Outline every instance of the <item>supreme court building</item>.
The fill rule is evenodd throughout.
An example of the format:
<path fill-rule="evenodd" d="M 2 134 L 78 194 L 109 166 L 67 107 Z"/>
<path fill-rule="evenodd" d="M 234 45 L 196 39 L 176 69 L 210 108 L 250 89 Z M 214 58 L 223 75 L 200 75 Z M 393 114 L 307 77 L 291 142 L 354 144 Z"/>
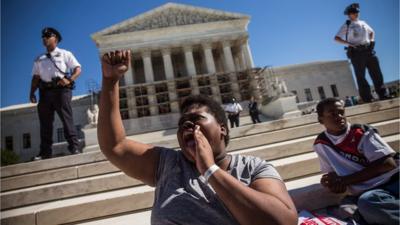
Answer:
<path fill-rule="evenodd" d="M 121 89 L 120 96 L 120 103 L 121 115 L 123 119 L 128 119 L 166 114 L 179 112 L 179 103 L 187 96 L 191 94 L 205 94 L 211 96 L 217 101 L 223 104 L 227 103 L 234 97 L 239 101 L 248 99 L 254 90 L 249 87 L 251 81 L 250 77 L 254 72 L 254 66 L 249 44 L 247 28 L 250 18 L 246 15 L 171 3 L 162 6 L 100 31 L 92 35 L 101 55 L 106 52 L 121 49 L 130 49 L 132 53 L 131 67 L 120 82 Z"/>
<path fill-rule="evenodd" d="M 138 122 L 140 126 L 151 127 L 158 123 L 158 127 L 164 129 L 169 127 L 177 120 L 171 115 L 179 113 L 179 103 L 187 96 L 191 94 L 207 94 L 222 104 L 226 104 L 234 97 L 239 101 L 246 101 L 252 96 L 261 101 L 264 90 L 260 90 L 262 80 L 267 71 L 254 67 L 253 60 L 249 44 L 249 35 L 247 29 L 250 19 L 247 15 L 172 3 L 168 3 L 159 7 L 107 28 L 92 35 L 101 55 L 109 51 L 124 49 L 130 49 L 132 54 L 130 69 L 120 82 L 120 105 L 121 115 L 124 120 L 132 120 L 124 124 L 129 128 Z M 281 76 L 293 92 L 301 96 L 303 91 L 302 85 L 310 86 L 310 80 L 319 85 L 324 82 L 326 86 L 336 85 L 339 93 L 346 95 L 356 95 L 356 89 L 348 61 L 340 61 L 332 63 L 310 64 L 310 69 L 306 69 L 305 79 L 294 76 Z M 297 69 L 309 68 L 308 64 L 289 67 L 289 73 L 296 74 Z M 337 79 L 336 75 L 340 76 L 340 84 L 333 84 Z M 326 70 L 325 64 L 340 66 L 330 66 L 330 71 Z M 276 71 L 287 71 L 288 70 L 278 67 Z M 312 92 L 314 87 L 308 87 Z M 346 97 L 331 95 L 337 97 Z"/>

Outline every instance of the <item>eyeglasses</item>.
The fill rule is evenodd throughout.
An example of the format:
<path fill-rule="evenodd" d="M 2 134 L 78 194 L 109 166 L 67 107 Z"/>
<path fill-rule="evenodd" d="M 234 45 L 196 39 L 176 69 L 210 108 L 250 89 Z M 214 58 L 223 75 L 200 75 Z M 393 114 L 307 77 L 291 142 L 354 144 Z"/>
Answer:
<path fill-rule="evenodd" d="M 56 35 L 52 33 L 46 33 L 42 35 L 42 38 L 47 38 L 56 37 Z"/>

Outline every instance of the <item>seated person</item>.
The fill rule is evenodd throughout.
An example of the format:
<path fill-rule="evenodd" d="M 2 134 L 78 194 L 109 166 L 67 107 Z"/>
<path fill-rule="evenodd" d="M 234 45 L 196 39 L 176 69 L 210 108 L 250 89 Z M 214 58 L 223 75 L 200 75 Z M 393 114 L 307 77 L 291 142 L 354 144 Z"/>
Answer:
<path fill-rule="evenodd" d="M 350 195 L 346 200 L 351 199 L 358 207 L 358 214 L 361 215 L 361 220 L 369 224 L 399 224 L 399 166 L 395 159 L 395 152 L 379 135 L 375 129 L 367 125 L 349 124 L 346 119 L 344 106 L 341 100 L 333 98 L 330 98 L 320 101 L 317 106 L 318 120 L 327 129 L 317 137 L 314 145 L 314 149 L 318 155 L 320 162 L 321 170 L 324 174 L 321 179 L 321 184 L 334 193 L 343 193 L 347 190 Z"/>
<path fill-rule="evenodd" d="M 229 141 L 229 130 L 224 110 L 218 103 L 206 96 L 190 96 L 181 105 L 181 117 L 178 124 L 177 137 L 181 150 L 177 151 L 142 143 L 126 138 L 119 110 L 119 80 L 128 69 L 131 55 L 130 51 L 116 51 L 102 55 L 102 70 L 103 76 L 98 126 L 98 139 L 101 150 L 110 161 L 128 175 L 141 181 L 150 186 L 155 186 L 155 198 L 152 210 L 151 224 L 213 224 L 217 225 L 246 224 L 263 224 L 284 225 L 297 224 L 297 214 L 296 209 L 278 173 L 272 165 L 257 157 L 227 154 L 226 148 Z"/>

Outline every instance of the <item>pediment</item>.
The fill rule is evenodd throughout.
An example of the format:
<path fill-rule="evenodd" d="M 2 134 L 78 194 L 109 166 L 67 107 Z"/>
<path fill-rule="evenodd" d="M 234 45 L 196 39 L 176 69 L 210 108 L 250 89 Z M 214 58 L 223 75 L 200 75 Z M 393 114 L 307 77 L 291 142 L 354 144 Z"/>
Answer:
<path fill-rule="evenodd" d="M 210 9 L 179 4 L 173 3 L 168 3 L 166 4 L 147 12 L 139 15 L 96 33 L 94 36 L 105 35 L 109 35 L 132 32 L 156 29 L 177 26 L 189 25 L 222 21 L 225 21 L 239 19 L 247 19 L 250 17 L 246 15 Z"/>

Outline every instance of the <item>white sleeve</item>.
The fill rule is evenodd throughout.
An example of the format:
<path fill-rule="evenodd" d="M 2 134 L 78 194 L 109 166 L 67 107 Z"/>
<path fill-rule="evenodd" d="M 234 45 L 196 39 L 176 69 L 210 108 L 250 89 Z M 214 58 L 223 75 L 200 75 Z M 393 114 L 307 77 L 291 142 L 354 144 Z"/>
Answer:
<path fill-rule="evenodd" d="M 375 31 L 371 28 L 373 27 L 370 27 L 365 21 L 364 24 L 367 30 L 368 34 L 372 33 L 373 32 Z"/>
<path fill-rule="evenodd" d="M 32 76 L 36 75 L 40 75 L 38 62 L 36 61 L 35 60 L 32 71 Z"/>
<path fill-rule="evenodd" d="M 374 31 L 367 23 L 364 23 L 368 34 L 368 40 L 370 38 L 370 34 L 375 32 Z M 374 40 L 369 40 L 372 41 Z"/>
<path fill-rule="evenodd" d="M 348 28 L 347 24 L 343 24 L 339 30 L 336 35 L 337 36 L 343 39 L 344 41 L 345 39 L 346 33 Z"/>
<path fill-rule="evenodd" d="M 237 103 L 239 111 L 239 112 L 242 111 L 243 111 L 243 109 L 240 103 Z"/>
<path fill-rule="evenodd" d="M 77 67 L 81 67 L 81 66 L 75 57 L 71 52 L 67 51 L 66 52 L 66 56 L 65 54 L 66 60 L 66 64 L 68 68 L 69 69 L 73 70 L 74 69 Z"/>
<path fill-rule="evenodd" d="M 381 138 L 379 134 L 372 130 L 370 130 L 365 133 L 360 142 L 358 147 L 359 151 L 363 153 L 366 158 L 371 162 L 372 162 L 385 156 L 391 154 L 395 153 L 395 151 Z"/>
<path fill-rule="evenodd" d="M 320 169 L 322 173 L 326 173 L 333 172 L 334 170 L 329 163 L 330 162 L 326 159 L 326 155 L 322 153 L 323 148 L 322 148 L 321 144 L 317 144 L 313 146 L 315 152 L 317 153 L 319 160 L 320 165 Z"/>

